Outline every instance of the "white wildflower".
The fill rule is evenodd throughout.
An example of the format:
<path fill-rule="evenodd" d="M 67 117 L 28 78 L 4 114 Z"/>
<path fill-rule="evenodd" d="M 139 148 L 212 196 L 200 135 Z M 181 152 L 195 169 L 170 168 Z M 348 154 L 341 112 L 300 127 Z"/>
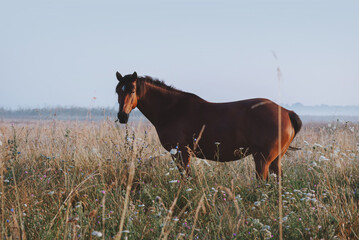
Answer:
<path fill-rule="evenodd" d="M 317 199 L 316 198 L 312 198 L 311 200 L 313 203 L 317 202 Z"/>
<path fill-rule="evenodd" d="M 177 149 L 171 149 L 170 152 L 171 155 L 173 155 L 177 154 Z"/>
<path fill-rule="evenodd" d="M 264 225 L 262 228 L 262 230 L 266 229 L 269 230 L 272 228 L 268 225 Z"/>
<path fill-rule="evenodd" d="M 323 148 L 323 146 L 317 143 L 315 143 L 314 146 L 317 147 Z"/>
<path fill-rule="evenodd" d="M 256 201 L 255 203 L 254 201 L 254 205 L 257 207 L 260 206 L 261 202 L 260 201 Z"/>
<path fill-rule="evenodd" d="M 130 231 L 128 230 L 123 230 L 122 233 L 130 233 Z"/>
<path fill-rule="evenodd" d="M 169 181 L 169 183 L 177 183 L 179 181 L 177 180 L 173 180 Z"/>
<path fill-rule="evenodd" d="M 164 174 L 166 175 L 164 176 L 167 176 L 171 173 L 168 172 Z"/>
<path fill-rule="evenodd" d="M 265 229 L 262 229 L 261 231 L 264 235 L 264 239 L 268 239 L 272 238 L 272 234 L 269 230 Z"/>
<path fill-rule="evenodd" d="M 328 161 L 329 159 L 322 155 L 322 157 L 321 155 L 318 161 L 320 162 L 323 161 Z"/>
<path fill-rule="evenodd" d="M 192 188 L 185 189 L 187 190 L 185 191 L 189 192 L 193 190 Z"/>
<path fill-rule="evenodd" d="M 146 205 L 142 204 L 140 205 L 137 206 L 139 207 L 144 207 Z"/>
<path fill-rule="evenodd" d="M 175 222 L 179 221 L 179 218 L 175 217 L 174 216 L 173 221 L 177 221 Z"/>
<path fill-rule="evenodd" d="M 92 234 L 94 236 L 98 237 L 102 237 L 103 234 L 102 233 L 97 231 L 93 231 Z"/>
<path fill-rule="evenodd" d="M 314 161 L 308 165 L 312 166 L 310 167 L 316 167 L 317 165 L 318 164 Z"/>
<path fill-rule="evenodd" d="M 56 192 L 52 191 L 51 191 L 47 194 L 52 195 Z"/>
<path fill-rule="evenodd" d="M 276 177 L 278 176 L 274 173 L 271 173 L 270 176 L 272 177 Z"/>

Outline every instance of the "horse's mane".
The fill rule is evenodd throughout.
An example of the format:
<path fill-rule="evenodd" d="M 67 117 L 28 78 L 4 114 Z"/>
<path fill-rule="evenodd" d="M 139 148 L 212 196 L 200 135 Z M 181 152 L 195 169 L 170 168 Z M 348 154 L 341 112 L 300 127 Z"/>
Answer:
<path fill-rule="evenodd" d="M 139 79 L 144 81 L 147 82 L 148 82 L 156 86 L 169 90 L 180 91 L 180 90 L 171 85 L 167 85 L 165 82 L 158 79 L 155 79 L 149 76 L 145 76 L 143 77 L 139 77 Z"/>
<path fill-rule="evenodd" d="M 172 93 L 177 93 L 184 94 L 188 96 L 203 100 L 204 99 L 202 99 L 196 95 L 192 93 L 186 92 L 183 91 L 178 89 L 171 85 L 168 85 L 163 81 L 156 79 L 153 78 L 149 76 L 143 76 L 145 77 L 140 77 L 138 78 L 144 82 L 147 82 L 154 85 L 166 90 L 170 91 Z"/>

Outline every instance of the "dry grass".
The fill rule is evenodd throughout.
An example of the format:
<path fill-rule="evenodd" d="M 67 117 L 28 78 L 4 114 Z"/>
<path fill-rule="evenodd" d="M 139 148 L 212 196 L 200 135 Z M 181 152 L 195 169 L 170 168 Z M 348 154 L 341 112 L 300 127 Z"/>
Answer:
<path fill-rule="evenodd" d="M 110 121 L 96 122 L 74 122 L 48 121 L 14 124 L 0 122 L 1 190 L 1 237 L 12 239 L 108 239 L 116 236 L 125 239 L 191 239 L 278 239 L 279 232 L 278 205 L 278 186 L 273 176 L 268 183 L 255 180 L 254 165 L 251 158 L 231 163 L 206 162 L 201 160 L 191 162 L 194 179 L 183 183 L 170 156 L 161 146 L 153 127 L 143 124 L 119 126 Z M 358 126 L 337 122 L 329 126 L 325 124 L 306 124 L 293 145 L 301 146 L 304 150 L 287 154 L 283 160 L 283 239 L 354 239 L 359 237 L 359 143 Z"/>

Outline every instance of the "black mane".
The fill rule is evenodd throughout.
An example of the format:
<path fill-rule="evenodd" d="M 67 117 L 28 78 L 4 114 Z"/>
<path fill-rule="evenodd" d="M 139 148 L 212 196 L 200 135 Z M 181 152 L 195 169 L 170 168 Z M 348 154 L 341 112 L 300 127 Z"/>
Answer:
<path fill-rule="evenodd" d="M 181 91 L 175 88 L 175 87 L 171 85 L 167 85 L 165 82 L 158 79 L 155 79 L 149 76 L 145 76 L 143 77 L 139 77 L 140 80 L 145 80 L 143 81 L 148 82 L 154 85 L 164 88 L 168 90 L 170 90 Z"/>

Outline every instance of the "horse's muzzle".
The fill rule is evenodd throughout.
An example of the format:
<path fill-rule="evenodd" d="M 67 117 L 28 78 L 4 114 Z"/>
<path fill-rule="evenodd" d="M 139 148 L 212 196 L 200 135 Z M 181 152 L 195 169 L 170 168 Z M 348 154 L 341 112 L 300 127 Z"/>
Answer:
<path fill-rule="evenodd" d="M 118 115 L 119 122 L 123 124 L 128 122 L 129 116 L 130 115 L 123 112 L 119 112 Z"/>

